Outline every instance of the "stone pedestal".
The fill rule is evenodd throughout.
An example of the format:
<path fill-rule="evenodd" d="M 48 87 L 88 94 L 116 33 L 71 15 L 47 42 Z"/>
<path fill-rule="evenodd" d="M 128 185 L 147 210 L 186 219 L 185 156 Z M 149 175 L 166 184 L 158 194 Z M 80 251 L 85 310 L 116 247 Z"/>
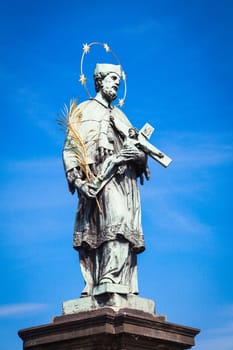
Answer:
<path fill-rule="evenodd" d="M 81 312 L 55 317 L 51 323 L 26 329 L 20 330 L 19 335 L 23 341 L 23 349 L 26 350 L 178 350 L 191 348 L 194 344 L 194 337 L 199 333 L 198 329 L 192 328 L 171 323 L 166 321 L 165 317 L 137 310 L 124 308 L 117 310 L 107 307 L 95 309 L 91 311 Z"/>
<path fill-rule="evenodd" d="M 118 311 L 123 308 L 131 309 L 146 312 L 154 315 L 155 311 L 155 304 L 153 300 L 148 299 L 140 297 L 136 295 L 130 294 L 122 294 L 116 293 L 111 291 L 111 284 L 110 287 L 106 284 L 106 286 L 99 288 L 98 293 L 92 296 L 75 299 L 63 302 L 62 306 L 62 310 L 64 315 L 69 314 L 80 312 L 90 311 L 98 309 L 104 307 L 109 307 L 115 311 Z"/>

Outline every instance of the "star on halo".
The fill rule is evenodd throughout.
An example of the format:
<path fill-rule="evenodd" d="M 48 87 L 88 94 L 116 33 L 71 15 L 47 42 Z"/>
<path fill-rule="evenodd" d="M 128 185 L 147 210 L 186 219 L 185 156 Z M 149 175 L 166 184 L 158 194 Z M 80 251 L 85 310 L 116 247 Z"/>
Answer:
<path fill-rule="evenodd" d="M 122 107 L 124 104 L 124 99 L 119 99 L 119 105 Z"/>
<path fill-rule="evenodd" d="M 105 43 L 103 46 L 107 53 L 108 52 L 110 51 L 110 46 L 109 48 L 108 44 Z"/>
<path fill-rule="evenodd" d="M 125 81 L 126 79 L 126 75 L 124 71 L 122 71 L 121 74 L 123 80 Z"/>
<path fill-rule="evenodd" d="M 86 84 L 86 78 L 83 73 L 82 75 L 81 73 L 80 78 L 79 80 L 83 86 L 84 85 Z"/>
<path fill-rule="evenodd" d="M 90 51 L 90 46 L 86 43 L 87 44 L 83 44 L 83 50 L 85 53 L 89 53 Z"/>

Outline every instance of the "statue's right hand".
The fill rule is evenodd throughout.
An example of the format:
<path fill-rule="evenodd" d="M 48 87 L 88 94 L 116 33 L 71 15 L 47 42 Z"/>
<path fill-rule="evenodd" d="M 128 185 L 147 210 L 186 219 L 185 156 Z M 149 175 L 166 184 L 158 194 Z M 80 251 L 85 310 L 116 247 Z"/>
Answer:
<path fill-rule="evenodd" d="M 91 198 L 95 198 L 97 193 L 98 188 L 95 184 L 87 183 L 89 182 L 85 182 L 79 187 L 79 191 L 83 193 L 86 197 Z"/>

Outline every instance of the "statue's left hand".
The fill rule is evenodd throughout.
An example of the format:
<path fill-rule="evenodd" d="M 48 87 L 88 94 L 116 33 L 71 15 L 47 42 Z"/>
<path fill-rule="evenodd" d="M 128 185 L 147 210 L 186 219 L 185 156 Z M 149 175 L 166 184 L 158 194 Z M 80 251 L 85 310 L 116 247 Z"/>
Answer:
<path fill-rule="evenodd" d="M 146 166 L 145 170 L 141 173 L 139 177 L 140 177 L 140 184 L 143 185 L 144 185 L 144 175 L 147 181 L 149 181 L 150 177 L 150 171 L 148 166 Z"/>
<path fill-rule="evenodd" d="M 136 160 L 141 158 L 144 157 L 144 153 L 139 149 L 137 147 L 133 142 L 126 142 L 121 150 L 118 155 L 118 158 L 119 162 L 130 161 Z"/>

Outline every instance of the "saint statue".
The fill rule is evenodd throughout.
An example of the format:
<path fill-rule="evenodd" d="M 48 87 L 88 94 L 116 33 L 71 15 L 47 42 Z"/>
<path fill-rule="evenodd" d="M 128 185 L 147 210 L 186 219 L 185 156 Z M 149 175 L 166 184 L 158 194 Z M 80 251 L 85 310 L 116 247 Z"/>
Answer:
<path fill-rule="evenodd" d="M 79 253 L 81 271 L 86 285 L 80 296 L 92 296 L 96 287 L 104 284 L 109 285 L 117 291 L 122 287 L 126 294 L 138 294 L 137 271 L 137 255 L 145 250 L 141 222 L 141 209 L 137 179 L 141 178 L 141 183 L 144 175 L 149 180 L 149 171 L 147 165 L 147 154 L 132 142 L 128 142 L 119 125 L 123 126 L 131 132 L 131 140 L 137 133 L 126 116 L 113 102 L 116 98 L 121 78 L 121 66 L 112 64 L 97 64 L 94 73 L 94 80 L 96 96 L 89 100 L 73 106 L 73 114 L 71 118 L 63 150 L 63 161 L 70 192 L 78 194 L 78 206 L 75 220 L 73 246 Z M 80 155 L 85 157 L 85 161 L 81 161 Z M 79 135 L 75 139 L 74 134 Z"/>

